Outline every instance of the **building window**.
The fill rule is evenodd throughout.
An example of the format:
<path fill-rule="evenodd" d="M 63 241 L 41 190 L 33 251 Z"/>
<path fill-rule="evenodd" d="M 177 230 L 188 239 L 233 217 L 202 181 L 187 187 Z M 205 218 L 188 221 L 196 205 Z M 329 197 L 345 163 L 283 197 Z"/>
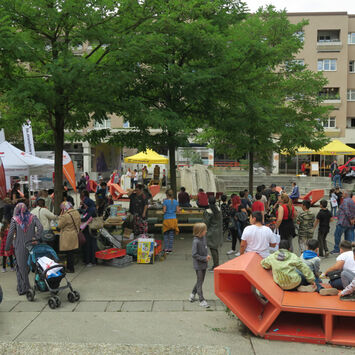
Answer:
<path fill-rule="evenodd" d="M 297 37 L 303 44 L 304 40 L 304 31 L 299 31 L 295 33 L 295 37 Z"/>
<path fill-rule="evenodd" d="M 317 35 L 317 41 L 320 42 L 339 42 L 340 40 L 340 30 L 318 30 Z"/>
<path fill-rule="evenodd" d="M 347 128 L 355 128 L 355 118 L 353 117 L 348 117 L 347 120 Z"/>
<path fill-rule="evenodd" d="M 355 44 L 355 33 L 348 33 L 348 44 Z"/>
<path fill-rule="evenodd" d="M 339 100 L 340 98 L 339 88 L 324 88 L 319 92 L 319 96 L 324 100 Z"/>
<path fill-rule="evenodd" d="M 320 59 L 322 60 L 318 60 L 318 71 L 336 71 L 337 69 L 337 63 L 336 59 Z"/>
<path fill-rule="evenodd" d="M 351 73 L 355 73 L 355 61 L 353 60 L 351 61 L 349 61 L 349 72 Z"/>
<path fill-rule="evenodd" d="M 347 94 L 347 100 L 350 101 L 355 101 L 355 89 L 348 89 Z"/>
<path fill-rule="evenodd" d="M 327 120 L 323 121 L 323 127 L 326 128 L 336 128 L 336 118 L 334 117 L 329 117 Z"/>
<path fill-rule="evenodd" d="M 96 129 L 107 129 L 111 128 L 111 119 L 107 119 L 100 122 L 96 122 L 95 120 L 94 127 Z"/>

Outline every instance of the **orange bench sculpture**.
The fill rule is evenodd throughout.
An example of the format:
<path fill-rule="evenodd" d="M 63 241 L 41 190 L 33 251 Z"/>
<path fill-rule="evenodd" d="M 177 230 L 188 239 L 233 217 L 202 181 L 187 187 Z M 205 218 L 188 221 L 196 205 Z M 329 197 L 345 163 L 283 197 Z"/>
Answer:
<path fill-rule="evenodd" d="M 299 199 L 303 201 L 304 200 L 308 200 L 311 202 L 311 206 L 313 206 L 324 197 L 324 190 L 318 189 L 320 190 L 311 190 L 310 192 L 303 196 L 300 196 Z"/>
<path fill-rule="evenodd" d="M 355 346 L 355 303 L 340 301 L 338 296 L 321 296 L 317 293 L 306 293 L 283 291 L 273 280 L 272 273 L 262 268 L 260 264 L 261 258 L 257 253 L 247 253 L 226 263 L 214 269 L 215 293 L 221 300 L 256 336 L 260 336 L 266 339 L 323 344 L 327 343 L 350 346 Z M 265 303 L 261 301 L 254 291 L 253 287 L 260 291 L 263 296 L 269 301 Z"/>

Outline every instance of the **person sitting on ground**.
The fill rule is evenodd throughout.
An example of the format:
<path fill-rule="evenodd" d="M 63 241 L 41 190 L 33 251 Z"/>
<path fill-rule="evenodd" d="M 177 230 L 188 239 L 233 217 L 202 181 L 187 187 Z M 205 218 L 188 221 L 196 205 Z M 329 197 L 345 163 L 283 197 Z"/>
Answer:
<path fill-rule="evenodd" d="M 344 289 L 340 294 L 340 300 L 343 301 L 355 301 L 355 278 L 353 278 L 352 282 L 344 288 Z M 353 256 L 355 259 L 355 247 L 353 247 L 352 254 L 353 252 Z"/>
<path fill-rule="evenodd" d="M 206 194 L 202 188 L 201 187 L 198 191 L 197 200 L 197 206 L 201 208 L 207 209 L 209 206 L 209 202 L 207 194 Z"/>
<path fill-rule="evenodd" d="M 352 243 L 344 239 L 340 244 L 340 255 L 336 259 L 336 263 L 332 266 L 326 270 L 325 275 L 330 277 L 330 285 L 335 288 L 339 290 L 343 290 L 345 288 L 351 283 L 355 276 L 355 266 L 354 255 L 352 249 Z M 335 273 L 338 277 L 331 277 Z"/>
<path fill-rule="evenodd" d="M 300 196 L 299 189 L 296 182 L 293 182 L 292 185 L 293 188 L 291 194 L 288 196 L 292 199 L 293 203 L 296 203 L 298 200 Z"/>
<path fill-rule="evenodd" d="M 265 208 L 264 204 L 261 200 L 262 196 L 260 193 L 256 193 L 255 198 L 255 200 L 252 205 L 252 212 L 257 212 L 257 211 L 261 212 L 262 216 L 262 223 L 264 223 Z"/>
<path fill-rule="evenodd" d="M 310 201 L 306 200 L 305 199 L 302 203 L 302 208 L 303 212 L 301 212 L 297 218 L 297 223 L 299 224 L 298 237 L 300 252 L 303 253 L 307 248 L 307 241 L 313 237 L 314 230 L 313 230 L 315 219 L 315 215 L 310 210 L 310 205 L 311 207 Z"/>
<path fill-rule="evenodd" d="M 279 285 L 281 289 L 289 291 L 309 292 L 313 292 L 316 290 L 315 279 L 314 275 L 308 266 L 295 254 L 290 251 L 290 244 L 288 240 L 281 240 L 279 246 L 279 250 L 269 256 L 261 261 L 261 266 L 265 269 L 271 269 L 275 283 Z"/>
<path fill-rule="evenodd" d="M 327 201 L 325 200 L 321 200 L 320 203 L 321 208 L 316 217 L 316 220 L 314 224 L 314 229 L 316 228 L 319 223 L 318 235 L 319 247 L 319 256 L 324 257 L 322 256 L 328 257 L 329 253 L 326 239 L 328 232 L 329 234 L 330 226 L 330 222 L 332 218 L 331 212 L 327 209 Z"/>
<path fill-rule="evenodd" d="M 191 207 L 190 201 L 190 197 L 188 193 L 186 191 L 185 187 L 181 187 L 180 191 L 178 195 L 179 207 Z"/>
<path fill-rule="evenodd" d="M 259 254 L 262 258 L 268 257 L 270 253 L 270 247 L 274 248 L 276 245 L 276 240 L 274 234 L 269 227 L 263 226 L 262 222 L 263 218 L 261 212 L 257 211 L 250 214 L 250 226 L 247 226 L 244 230 L 241 238 L 240 255 L 244 254 L 246 252 L 255 252 Z"/>
<path fill-rule="evenodd" d="M 325 288 L 321 285 L 321 281 L 320 276 L 321 275 L 320 268 L 320 258 L 318 257 L 319 245 L 318 240 L 314 239 L 309 239 L 307 242 L 307 249 L 302 253 L 301 258 L 306 265 L 310 268 L 313 273 L 315 277 L 315 283 L 317 287 L 317 292 L 324 296 L 329 295 L 329 296 L 338 294 L 338 290 L 335 288 Z"/>

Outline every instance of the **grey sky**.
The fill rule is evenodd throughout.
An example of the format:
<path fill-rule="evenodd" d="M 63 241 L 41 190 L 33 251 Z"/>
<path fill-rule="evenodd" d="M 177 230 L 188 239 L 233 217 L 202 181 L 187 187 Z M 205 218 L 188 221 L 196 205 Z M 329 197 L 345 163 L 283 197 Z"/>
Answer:
<path fill-rule="evenodd" d="M 351 14 L 355 14 L 355 0 L 336 0 L 338 1 L 330 0 L 244 0 L 248 5 L 248 6 L 251 11 L 255 11 L 261 6 L 272 4 L 278 9 L 285 9 L 289 12 L 334 12 L 345 11 Z"/>

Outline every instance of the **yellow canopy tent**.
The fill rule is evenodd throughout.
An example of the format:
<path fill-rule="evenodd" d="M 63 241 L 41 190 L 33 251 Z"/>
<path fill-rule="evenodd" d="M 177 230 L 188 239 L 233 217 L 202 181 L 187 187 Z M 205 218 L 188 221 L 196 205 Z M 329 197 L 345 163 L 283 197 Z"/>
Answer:
<path fill-rule="evenodd" d="M 156 152 L 148 148 L 146 152 L 141 152 L 129 157 L 126 157 L 124 160 L 125 163 L 142 164 L 167 164 L 169 163 L 169 159 L 162 156 Z"/>
<path fill-rule="evenodd" d="M 355 155 L 355 149 L 350 147 L 338 140 L 334 140 L 322 148 L 316 153 L 314 154 L 327 155 Z"/>
<path fill-rule="evenodd" d="M 297 148 L 297 150 L 295 152 L 296 155 L 309 155 L 316 154 L 315 151 L 306 147 L 299 147 L 301 148 Z M 288 152 L 284 151 L 282 151 L 281 154 L 286 155 L 288 155 Z"/>

